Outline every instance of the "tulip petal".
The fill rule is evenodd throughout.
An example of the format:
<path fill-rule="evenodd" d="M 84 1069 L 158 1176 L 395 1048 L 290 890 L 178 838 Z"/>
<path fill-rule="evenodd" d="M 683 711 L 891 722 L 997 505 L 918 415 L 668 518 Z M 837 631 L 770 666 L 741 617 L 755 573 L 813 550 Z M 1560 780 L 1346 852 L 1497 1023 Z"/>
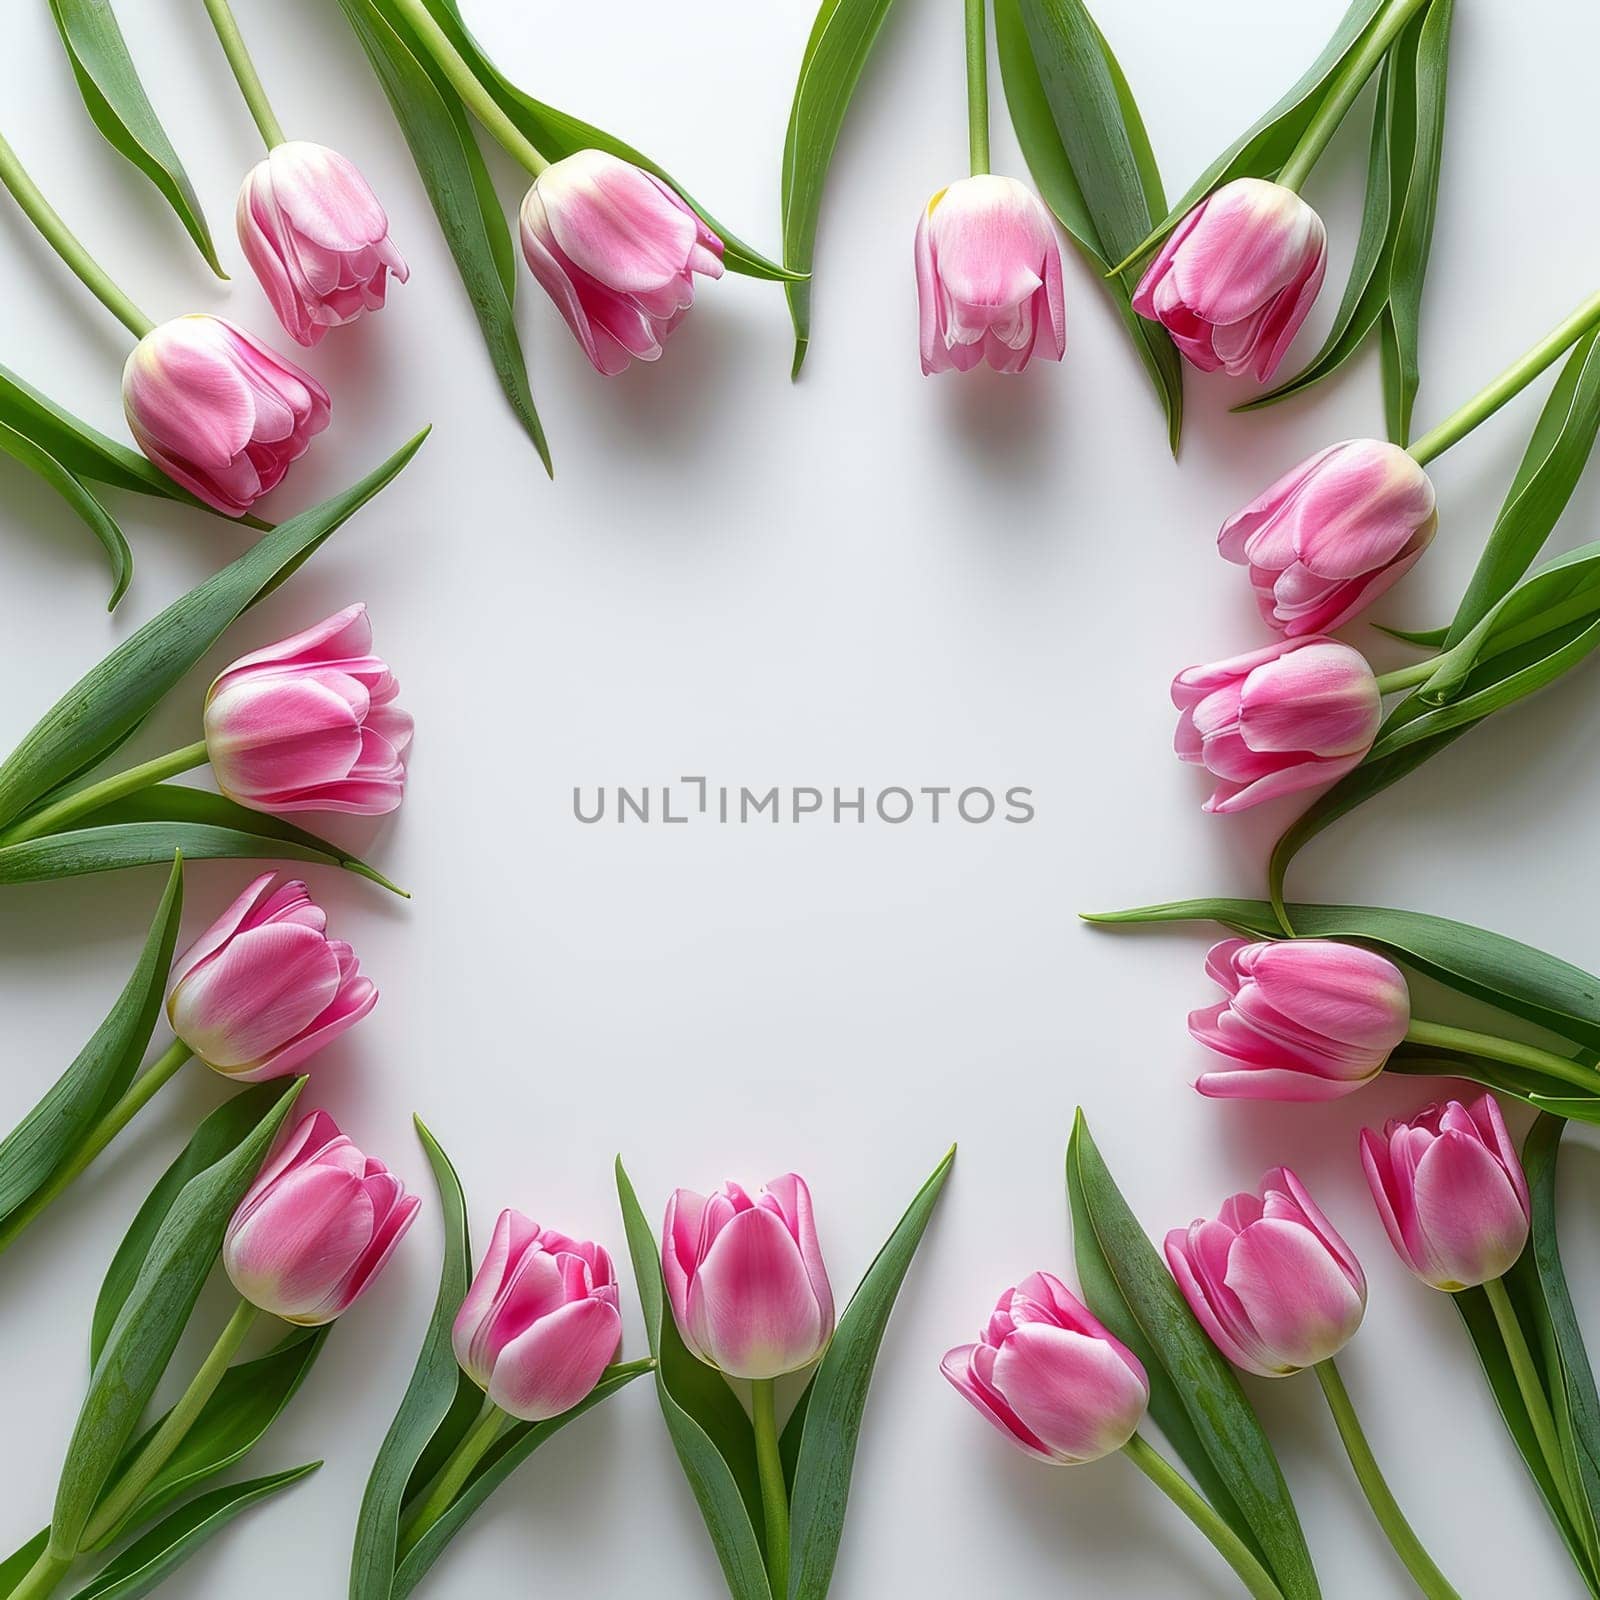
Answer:
<path fill-rule="evenodd" d="M 622 1321 L 615 1307 L 593 1298 L 572 1302 L 535 1321 L 500 1350 L 488 1391 L 490 1401 L 511 1415 L 527 1421 L 543 1421 L 567 1411 L 590 1393 L 621 1344 Z"/>

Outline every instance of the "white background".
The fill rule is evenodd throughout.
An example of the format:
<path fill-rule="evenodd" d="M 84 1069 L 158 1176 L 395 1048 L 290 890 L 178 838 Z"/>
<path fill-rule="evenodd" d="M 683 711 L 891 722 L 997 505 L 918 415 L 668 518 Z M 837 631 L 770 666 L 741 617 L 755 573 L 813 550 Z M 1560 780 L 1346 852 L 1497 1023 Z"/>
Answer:
<path fill-rule="evenodd" d="M 1112 935 L 1081 927 L 1073 913 L 1200 893 L 1258 893 L 1266 850 L 1294 803 L 1229 821 L 1201 816 L 1202 779 L 1172 759 L 1167 683 L 1176 668 L 1263 642 L 1242 575 L 1214 555 L 1216 524 L 1293 461 L 1335 438 L 1382 431 L 1376 357 L 1264 417 L 1227 415 L 1246 388 L 1192 377 L 1182 466 L 1171 463 L 1147 382 L 1091 273 L 1068 254 L 1068 358 L 1017 378 L 919 376 L 910 241 L 920 205 L 965 166 L 960 6 L 904 1 L 886 29 L 832 171 L 817 262 L 815 344 L 797 386 L 781 292 L 733 275 L 707 289 L 660 364 L 602 381 L 531 283 L 518 307 L 559 475 L 548 483 L 499 395 L 460 284 L 385 101 L 333 5 L 239 0 L 240 20 L 287 129 L 352 155 L 384 198 L 413 277 L 384 310 L 303 358 L 334 392 L 335 422 L 265 511 L 281 517 L 343 486 L 430 419 L 436 431 L 413 466 L 170 698 L 134 754 L 190 741 L 210 670 L 359 597 L 419 725 L 405 807 L 381 826 L 328 824 L 415 892 L 405 903 L 332 870 L 306 874 L 384 992 L 374 1016 L 319 1058 L 312 1096 L 428 1197 L 425 1217 L 250 1464 L 259 1472 L 326 1455 L 321 1475 L 237 1524 L 164 1589 L 173 1599 L 341 1596 L 361 1485 L 408 1376 L 434 1293 L 438 1215 L 409 1116 L 423 1112 L 461 1168 L 480 1241 L 504 1204 L 623 1251 L 609 1164 L 620 1149 L 654 1219 L 672 1186 L 805 1173 L 841 1300 L 950 1140 L 960 1159 L 887 1336 L 865 1424 L 835 1594 L 1231 1595 L 1226 1568 L 1124 1462 L 1050 1473 L 1008 1450 L 939 1379 L 941 1351 L 974 1336 L 999 1289 L 1039 1265 L 1072 1275 L 1060 1170 L 1072 1109 L 1081 1102 L 1131 1202 L 1157 1236 L 1284 1160 L 1296 1166 L 1366 1262 L 1372 1306 L 1342 1365 L 1380 1456 L 1420 1532 L 1465 1594 L 1580 1592 L 1484 1390 L 1452 1308 L 1403 1274 L 1377 1226 L 1354 1159 L 1357 1128 L 1425 1098 L 1403 1080 L 1332 1107 L 1218 1106 L 1186 1087 L 1203 1064 L 1183 1014 L 1213 999 L 1200 967 L 1207 931 Z M 1448 412 L 1593 289 L 1600 225 L 1591 197 L 1596 10 L 1564 0 L 1464 4 L 1455 23 L 1447 154 L 1423 331 L 1419 428 Z M 1463 742 L 1310 849 L 1294 875 L 1299 895 L 1416 907 L 1491 926 L 1594 967 L 1595 679 L 1587 672 Z M 467 14 L 514 79 L 646 147 L 753 243 L 776 250 L 778 159 L 809 3 L 539 7 L 477 0 Z M 289 350 L 230 237 L 233 193 L 260 148 L 197 3 L 121 0 L 116 9 L 236 276 L 219 287 L 155 194 L 91 129 L 43 6 L 11 7 L 0 71 L 5 131 L 69 220 L 152 315 L 224 310 Z M 721 1580 L 646 1384 L 635 1385 L 529 1462 L 438 1566 L 430 1595 L 716 1595 Z M 134 1207 L 223 1087 L 193 1068 L 0 1266 L 3 1545 L 40 1525 L 85 1378 L 84 1343 L 98 1279 Z M 120 498 L 139 570 L 114 618 L 98 548 L 23 470 L 3 464 L 0 749 L 113 643 L 244 547 L 246 536 L 198 513 Z M 1309 62 L 1337 19 L 1333 2 L 1126 0 L 1101 6 L 1174 193 Z M 7 891 L 0 900 L 1 1124 L 10 1125 L 74 1055 L 123 983 L 161 884 L 150 871 Z M 1031 826 L 579 827 L 573 785 L 668 783 L 685 773 L 740 784 L 1032 786 L 1039 814 Z M 0 213 L 0 359 L 117 437 L 124 336 L 9 209 Z M 1246 1383 L 1282 1455 L 1329 1597 L 1408 1592 L 1355 1492 L 1313 1382 Z M 1380 616 L 1423 627 L 1448 617 L 1542 402 L 1543 383 L 1438 465 L 1441 535 Z M 1290 370 L 1328 326 L 1356 234 L 1367 102 L 1308 185 L 1333 237 L 1329 284 Z M 1600 1328 L 1592 1149 L 1574 1135 L 1565 1168 L 1565 1243 L 1583 1314 Z M 227 862 L 189 869 L 186 938 L 231 899 L 251 869 Z M 1590 537 L 1600 493 L 1592 473 L 1555 538 Z M 996 167 L 1022 173 L 995 83 Z M 492 165 L 509 213 L 522 182 L 497 151 Z M 220 1283 L 196 1319 L 207 1340 L 226 1312 Z M 627 1268 L 628 1349 L 644 1350 Z M 1404 656 L 1358 625 L 1383 665 Z"/>

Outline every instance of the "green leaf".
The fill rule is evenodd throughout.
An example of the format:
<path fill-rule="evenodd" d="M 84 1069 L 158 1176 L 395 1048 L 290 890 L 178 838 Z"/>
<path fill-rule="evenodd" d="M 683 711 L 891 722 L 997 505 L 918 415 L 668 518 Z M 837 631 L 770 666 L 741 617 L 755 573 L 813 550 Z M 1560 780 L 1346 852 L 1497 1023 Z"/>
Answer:
<path fill-rule="evenodd" d="M 10 1596 L 24 1577 L 28 1574 L 48 1545 L 48 1528 L 40 1532 L 0 1564 L 0 1600 Z"/>
<path fill-rule="evenodd" d="M 111 0 L 50 0 L 50 7 L 86 107 L 96 127 L 116 151 L 143 173 L 163 195 L 218 278 L 226 278 L 192 185 L 144 90 L 113 12 Z"/>
<path fill-rule="evenodd" d="M 618 1193 L 651 1354 L 657 1359 L 656 1389 L 663 1416 L 683 1470 L 696 1499 L 734 1600 L 773 1600 L 763 1560 L 762 1515 L 753 1431 L 742 1406 L 720 1374 L 691 1355 L 681 1339 L 667 1301 L 657 1244 L 619 1157 L 616 1167 Z"/>
<path fill-rule="evenodd" d="M 827 1350 L 784 1432 L 797 1434 L 792 1453 L 789 1600 L 825 1600 L 830 1587 L 845 1516 L 861 1421 L 878 1352 L 896 1299 L 956 1156 L 953 1145 L 916 1196 L 869 1268 L 841 1318 Z"/>
<path fill-rule="evenodd" d="M 1388 1071 L 1410 1076 L 1462 1078 L 1479 1084 L 1497 1095 L 1515 1097 L 1536 1110 L 1547 1110 L 1570 1119 L 1600 1125 L 1600 1073 L 1596 1073 L 1596 1089 L 1586 1096 L 1564 1079 L 1548 1073 L 1497 1061 L 1468 1052 L 1403 1044 L 1391 1054 L 1385 1067 Z"/>

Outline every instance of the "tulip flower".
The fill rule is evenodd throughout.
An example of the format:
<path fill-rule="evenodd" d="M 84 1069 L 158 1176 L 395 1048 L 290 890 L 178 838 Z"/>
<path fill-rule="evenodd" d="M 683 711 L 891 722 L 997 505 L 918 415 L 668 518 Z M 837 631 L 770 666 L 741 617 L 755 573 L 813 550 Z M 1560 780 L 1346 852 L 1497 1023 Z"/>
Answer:
<path fill-rule="evenodd" d="M 1309 311 L 1323 281 L 1328 247 L 1321 218 L 1292 189 L 1256 178 L 1240 178 L 1223 186 L 1198 204 L 1172 233 L 1139 283 L 1131 305 L 1140 316 L 1162 323 L 1183 355 L 1203 372 L 1221 369 L 1234 376 L 1250 373 L 1265 383 L 1277 369 Z"/>
<path fill-rule="evenodd" d="M 1263 620 L 1289 638 L 1328 633 L 1350 620 L 1415 566 L 1437 530 L 1434 489 L 1426 472 L 1405 450 L 1380 440 L 1354 440 L 1331 446 L 1297 466 L 1222 525 L 1218 548 L 1226 560 L 1247 567 Z"/>
<path fill-rule="evenodd" d="M 301 345 L 314 346 L 330 328 L 343 325 L 384 306 L 389 275 L 404 283 L 409 275 L 404 260 L 390 241 L 387 216 L 361 172 L 344 155 L 319 144 L 296 140 L 279 143 L 247 174 L 238 197 L 235 220 L 242 249 L 285 330 Z"/>
<path fill-rule="evenodd" d="M 207 694 L 204 718 L 206 752 L 222 793 L 252 809 L 275 812 L 311 810 L 379 815 L 400 805 L 405 783 L 405 753 L 412 735 L 412 718 L 395 704 L 398 686 L 385 661 L 371 653 L 372 631 L 364 604 L 355 604 L 294 636 L 237 659 L 216 678 Z"/>

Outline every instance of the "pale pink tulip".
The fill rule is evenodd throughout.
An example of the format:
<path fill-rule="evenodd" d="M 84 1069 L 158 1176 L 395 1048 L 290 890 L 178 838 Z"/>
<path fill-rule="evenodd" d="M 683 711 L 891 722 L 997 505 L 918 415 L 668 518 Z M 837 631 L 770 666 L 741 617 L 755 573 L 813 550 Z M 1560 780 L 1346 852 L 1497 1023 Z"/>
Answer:
<path fill-rule="evenodd" d="M 323 811 L 379 816 L 401 804 L 406 776 L 405 755 L 412 736 L 412 718 L 395 704 L 399 686 L 384 660 L 372 654 L 372 630 L 364 604 L 355 604 L 294 636 L 237 659 L 214 680 L 207 694 L 203 721 L 208 757 L 221 792 L 243 805 L 266 812 Z"/>
<path fill-rule="evenodd" d="M 798 1175 L 788 1174 L 770 1181 L 754 1199 L 731 1181 L 709 1197 L 680 1188 L 669 1201 L 663 1226 L 662 1263 L 666 1289 L 680 1335 L 695 1357 L 733 1377 L 764 1381 L 808 1366 L 823 1353 L 833 1330 L 834 1304 L 817 1236 L 809 1189 Z"/>
<path fill-rule="evenodd" d="M 586 149 L 551 164 L 535 180 L 523 200 L 520 216 L 521 246 L 530 269 L 568 323 L 595 369 L 608 376 L 622 372 L 632 359 L 654 361 L 661 355 L 663 341 L 693 306 L 695 273 L 718 279 L 723 274 L 723 243 L 666 183 L 633 164 L 597 149 Z"/>
<path fill-rule="evenodd" d="M 1307 1102 L 1337 1099 L 1358 1089 L 1382 1071 L 1391 1052 L 1404 1040 L 1410 1024 L 1410 997 L 1404 974 L 1387 958 L 1352 944 L 1308 939 L 1254 943 L 1238 937 L 1218 943 L 1209 953 L 1206 970 L 1228 995 L 1222 1003 L 1190 1013 L 1187 1026 L 1193 1038 L 1228 1058 L 1233 1065 L 1202 1074 L 1195 1086 L 1207 1096 Z"/>
<path fill-rule="evenodd" d="M 1217 1221 L 1200 1220 L 1166 1235 L 1165 1251 L 1169 1266 L 1194 1314 L 1221 1352 L 1236 1366 L 1265 1377 L 1286 1376 L 1334 1356 L 1358 1330 L 1366 1307 L 1366 1281 L 1355 1256 L 1288 1167 L 1267 1172 L 1256 1194 L 1240 1193 L 1224 1202 Z"/>
<path fill-rule="evenodd" d="M 944 1358 L 940 1368 L 949 1382 L 1019 1449 L 1049 1464 L 1072 1465 L 1090 1462 L 1123 1448 L 1135 1432 L 1149 1404 L 1148 1380 L 1140 1361 L 1053 1275 L 1038 1271 L 1002 1294 L 979 1343 L 953 1348 Z"/>
<path fill-rule="evenodd" d="M 986 359 L 997 372 L 1021 372 L 1033 357 L 1060 361 L 1064 353 L 1065 319 L 1060 250 L 1051 218 L 1037 195 L 1015 179 L 985 174 L 961 179 L 935 194 L 924 209 L 916 232 L 914 252 L 920 311 L 921 364 L 925 375 L 952 369 L 966 372 Z"/>
<path fill-rule="evenodd" d="M 1316 636 L 1284 641 L 1244 655 L 1184 670 L 1172 683 L 1172 699 L 1181 712 L 1175 743 L 1180 760 L 1205 767 L 1218 781 L 1203 810 L 1223 815 L 1309 788 L 1329 785 L 1359 764 L 1374 741 L 1381 719 L 1381 698 L 1376 678 L 1364 657 L 1353 648 L 1328 638 Z"/>
<path fill-rule="evenodd" d="M 499 1409 L 524 1421 L 544 1421 L 571 1409 L 589 1394 L 618 1350 L 622 1336 L 618 1291 L 610 1257 L 602 1247 L 541 1228 L 521 1213 L 509 1209 L 501 1212 L 489 1248 L 453 1323 L 453 1346 L 459 1366 Z"/>
<path fill-rule="evenodd" d="M 242 249 L 285 330 L 301 345 L 314 346 L 330 327 L 346 324 L 384 305 L 389 275 L 404 283 L 409 275 L 404 261 L 390 240 L 388 218 L 363 175 L 346 157 L 320 144 L 290 140 L 274 147 L 246 176 L 237 201 L 236 224 Z"/>
<path fill-rule="evenodd" d="M 308 1115 L 264 1167 L 230 1222 L 223 1245 L 223 1264 L 237 1292 L 257 1308 L 297 1325 L 318 1326 L 340 1317 L 373 1282 L 414 1220 L 420 1203 L 380 1161 L 363 1156 L 325 1111 Z"/>
<path fill-rule="evenodd" d="M 1201 371 L 1224 370 L 1234 376 L 1252 372 L 1263 383 L 1273 375 L 1306 317 L 1322 283 L 1326 266 L 1327 236 L 1318 214 L 1290 189 L 1256 178 L 1241 178 L 1228 183 L 1199 203 L 1177 226 L 1138 285 L 1131 304 L 1138 314 L 1165 326 L 1180 351 Z"/>
<path fill-rule="evenodd" d="M 364 1017 L 376 1003 L 378 990 L 361 972 L 349 944 L 326 937 L 326 913 L 312 901 L 303 882 L 289 881 L 273 890 L 275 872 L 259 876 L 177 962 L 167 1008 L 172 1031 L 205 1065 L 230 1078 L 253 1083 L 294 1073 L 316 1051 Z"/>
<path fill-rule="evenodd" d="M 1408 1121 L 1389 1120 L 1381 1137 L 1369 1128 L 1360 1137 L 1362 1162 L 1375 1202 L 1393 1246 L 1409 1270 L 1432 1287 L 1452 1293 L 1499 1278 L 1517 1262 L 1528 1240 L 1531 1216 L 1529 1193 L 1521 1164 L 1494 1097 L 1485 1094 L 1469 1107 L 1455 1101 L 1427 1106 Z"/>
<path fill-rule="evenodd" d="M 282 480 L 290 464 L 306 452 L 312 437 L 329 425 L 329 394 L 307 373 L 274 354 L 245 331 L 218 317 L 196 313 L 164 322 L 143 337 L 128 358 L 123 374 L 123 398 L 129 429 L 142 451 L 174 481 L 223 514 L 240 517 Z"/>

